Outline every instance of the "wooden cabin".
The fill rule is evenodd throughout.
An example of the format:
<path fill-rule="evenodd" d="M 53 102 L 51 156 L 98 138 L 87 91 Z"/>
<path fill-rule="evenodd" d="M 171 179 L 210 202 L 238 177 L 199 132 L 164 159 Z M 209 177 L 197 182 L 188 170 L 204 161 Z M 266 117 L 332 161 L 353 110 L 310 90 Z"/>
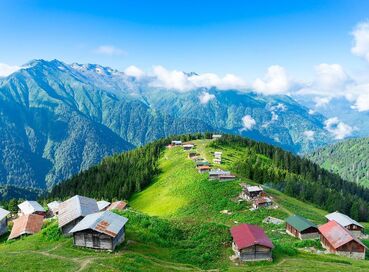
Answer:
<path fill-rule="evenodd" d="M 232 181 L 236 179 L 236 176 L 231 174 L 222 174 L 224 175 L 219 175 L 218 178 L 219 181 Z"/>
<path fill-rule="evenodd" d="M 228 171 L 224 171 L 220 169 L 211 169 L 213 170 L 209 171 L 209 178 L 210 180 L 214 180 L 219 179 L 219 176 L 222 175 L 228 175 L 232 174 Z"/>
<path fill-rule="evenodd" d="M 172 142 L 171 140 L 171 144 L 174 146 L 181 146 L 182 145 L 182 141 L 177 140 L 173 140 Z"/>
<path fill-rule="evenodd" d="M 57 216 L 60 203 L 62 202 L 59 201 L 55 201 L 51 202 L 47 204 L 48 208 L 48 210 L 47 214 L 50 218 L 51 217 Z"/>
<path fill-rule="evenodd" d="M 42 228 L 43 224 L 44 216 L 36 214 L 29 214 L 27 215 L 22 215 L 13 221 L 13 226 L 10 234 L 8 238 L 8 240 L 15 239 L 24 235 L 31 235 L 40 232 Z"/>
<path fill-rule="evenodd" d="M 255 198 L 252 205 L 254 209 L 256 209 L 264 207 L 268 207 L 272 205 L 273 204 L 272 200 L 268 197 L 264 196 L 256 198 Z"/>
<path fill-rule="evenodd" d="M 99 211 L 103 211 L 107 210 L 107 209 L 110 205 L 111 203 L 107 201 L 103 200 L 99 200 L 101 201 L 97 201 L 97 204 Z"/>
<path fill-rule="evenodd" d="M 214 157 L 220 159 L 221 159 L 222 155 L 222 152 L 217 151 L 215 152 L 214 153 Z"/>
<path fill-rule="evenodd" d="M 43 216 L 46 216 L 46 212 L 44 208 L 36 201 L 30 201 L 26 200 L 18 205 L 19 209 L 19 214 L 23 215 L 36 214 Z"/>
<path fill-rule="evenodd" d="M 262 187 L 260 186 L 247 186 L 247 184 L 244 188 L 244 189 L 241 194 L 241 197 L 245 199 L 250 200 L 258 197 L 263 196 L 264 191 Z"/>
<path fill-rule="evenodd" d="M 308 220 L 298 215 L 292 215 L 286 219 L 286 232 L 290 235 L 302 240 L 309 239 L 318 239 L 320 236 L 318 228 L 315 224 Z"/>
<path fill-rule="evenodd" d="M 330 221 L 334 220 L 335 221 L 342 226 L 348 230 L 354 235 L 359 238 L 362 234 L 364 230 L 364 226 L 359 223 L 353 219 L 346 215 L 336 211 L 336 212 L 331 213 L 326 215 L 325 217 Z"/>
<path fill-rule="evenodd" d="M 183 147 L 183 149 L 187 151 L 188 150 L 190 150 L 194 148 L 194 145 L 192 144 L 185 144 L 181 146 Z"/>
<path fill-rule="evenodd" d="M 222 136 L 223 135 L 217 134 L 213 134 L 212 137 L 213 140 L 220 139 Z"/>
<path fill-rule="evenodd" d="M 218 158 L 214 158 L 213 161 L 214 164 L 221 164 L 222 160 Z"/>
<path fill-rule="evenodd" d="M 73 239 L 74 245 L 84 247 L 113 251 L 115 247 L 123 242 L 125 238 L 125 225 L 129 219 L 109 211 L 104 211 L 98 213 L 90 214 L 85 217 L 75 226 L 71 229 L 70 233 L 73 234 Z"/>
<path fill-rule="evenodd" d="M 365 259 L 365 254 L 367 247 L 357 238 L 348 230 L 335 221 L 333 220 L 319 227 L 321 244 L 325 248 L 331 253 L 348 257 L 356 259 Z"/>
<path fill-rule="evenodd" d="M 197 169 L 200 174 L 202 174 L 210 171 L 211 167 L 210 169 L 210 166 L 205 165 L 203 166 L 198 166 Z"/>
<path fill-rule="evenodd" d="M 233 240 L 232 248 L 239 260 L 244 261 L 253 261 L 272 260 L 272 250 L 274 246 L 271 241 L 266 235 L 263 229 L 255 225 L 245 224 L 240 224 L 242 225 L 235 226 L 231 228 L 231 233 Z"/>
<path fill-rule="evenodd" d="M 188 158 L 191 159 L 195 158 L 198 154 L 195 152 L 189 152 L 188 154 Z"/>
<path fill-rule="evenodd" d="M 209 166 L 209 162 L 207 161 L 199 161 L 197 162 L 196 163 L 196 167 L 203 166 Z"/>
<path fill-rule="evenodd" d="M 114 202 L 109 206 L 107 210 L 123 210 L 127 208 L 128 204 L 127 202 L 123 201 L 116 201 Z"/>
<path fill-rule="evenodd" d="M 0 208 L 0 236 L 8 232 L 7 226 L 8 222 L 8 216 L 10 213 L 10 212 L 4 209 Z"/>
<path fill-rule="evenodd" d="M 63 202 L 59 205 L 58 220 L 59 227 L 64 235 L 68 236 L 71 229 L 78 223 L 86 216 L 90 214 L 98 212 L 98 208 L 96 200 L 86 197 L 77 195 Z"/>

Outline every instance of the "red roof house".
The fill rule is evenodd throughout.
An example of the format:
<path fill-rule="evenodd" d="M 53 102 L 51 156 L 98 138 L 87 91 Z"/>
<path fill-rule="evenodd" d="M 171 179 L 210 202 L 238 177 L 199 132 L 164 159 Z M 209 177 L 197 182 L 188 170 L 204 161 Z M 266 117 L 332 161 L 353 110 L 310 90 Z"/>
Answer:
<path fill-rule="evenodd" d="M 14 239 L 19 237 L 23 235 L 31 235 L 36 233 L 40 231 L 43 225 L 43 221 L 44 217 L 42 215 L 34 214 L 31 214 L 27 215 L 22 215 L 13 221 L 13 226 L 10 234 L 8 238 L 8 240 Z"/>
<path fill-rule="evenodd" d="M 109 206 L 107 210 L 115 210 L 113 209 L 120 210 L 124 210 L 127 206 L 127 202 L 123 201 L 116 201 L 114 202 Z"/>
<path fill-rule="evenodd" d="M 347 229 L 343 227 L 335 221 L 332 220 L 325 224 L 319 227 L 321 243 L 329 252 L 339 255 L 341 255 L 357 259 L 365 259 L 365 254 L 366 246 L 357 238 L 350 233 Z"/>
<path fill-rule="evenodd" d="M 231 228 L 231 234 L 233 238 L 233 245 L 232 247 L 236 255 L 240 260 L 245 261 L 272 260 L 272 250 L 274 246 L 271 241 L 266 235 L 263 229 L 255 225 L 246 224 L 242 224 Z"/>

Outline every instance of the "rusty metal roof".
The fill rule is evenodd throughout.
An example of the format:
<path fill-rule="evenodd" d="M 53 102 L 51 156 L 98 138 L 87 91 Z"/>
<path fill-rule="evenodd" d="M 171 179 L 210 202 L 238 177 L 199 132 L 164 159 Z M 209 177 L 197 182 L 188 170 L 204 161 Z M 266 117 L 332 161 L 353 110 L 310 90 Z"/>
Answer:
<path fill-rule="evenodd" d="M 118 210 L 122 210 L 126 208 L 127 204 L 125 201 L 116 201 L 114 202 L 109 206 L 108 210 L 112 210 L 116 209 Z"/>
<path fill-rule="evenodd" d="M 13 221 L 13 227 L 10 234 L 8 238 L 8 240 L 16 238 L 24 234 L 33 234 L 38 232 L 41 231 L 42 226 L 44 217 L 40 215 L 34 214 L 30 214 L 28 215 L 23 215 L 19 217 Z"/>
<path fill-rule="evenodd" d="M 127 223 L 128 219 L 124 217 L 109 211 L 100 212 L 88 215 L 77 224 L 70 232 L 71 233 L 77 232 L 89 229 L 105 234 L 114 238 L 122 229 L 126 223 Z"/>
<path fill-rule="evenodd" d="M 94 199 L 82 196 L 77 195 L 63 202 L 59 205 L 59 209 L 58 218 L 59 227 L 63 227 L 63 226 L 80 217 L 84 217 L 88 215 L 99 211 L 96 200 Z"/>
<path fill-rule="evenodd" d="M 45 212 L 44 208 L 36 201 L 29 201 L 27 200 L 18 205 L 19 208 L 23 214 L 31 214 L 37 212 Z"/>

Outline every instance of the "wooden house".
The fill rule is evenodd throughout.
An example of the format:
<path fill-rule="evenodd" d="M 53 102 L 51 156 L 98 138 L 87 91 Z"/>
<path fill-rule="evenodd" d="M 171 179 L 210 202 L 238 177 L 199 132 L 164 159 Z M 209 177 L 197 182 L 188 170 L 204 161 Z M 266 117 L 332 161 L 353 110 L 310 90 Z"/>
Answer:
<path fill-rule="evenodd" d="M 60 203 L 62 202 L 59 201 L 55 201 L 51 202 L 47 204 L 48 208 L 48 216 L 52 217 L 57 216 Z"/>
<path fill-rule="evenodd" d="M 219 179 L 219 176 L 222 175 L 228 175 L 232 174 L 228 171 L 226 171 L 219 169 L 211 169 L 213 170 L 209 171 L 209 179 L 214 180 Z"/>
<path fill-rule="evenodd" d="M 74 245 L 78 246 L 91 248 L 98 249 L 109 250 L 113 251 L 117 245 L 123 242 L 125 238 L 125 225 L 129 219 L 109 211 L 104 211 L 98 213 L 90 214 L 85 217 L 76 225 L 69 231 L 73 236 Z"/>
<path fill-rule="evenodd" d="M 103 200 L 99 201 L 97 201 L 97 204 L 99 211 L 103 211 L 107 210 L 107 209 L 110 205 L 111 203 L 107 201 Z"/>
<path fill-rule="evenodd" d="M 171 144 L 174 146 L 181 146 L 182 145 L 182 141 L 178 140 L 175 140 L 171 141 Z"/>
<path fill-rule="evenodd" d="M 123 210 L 127 208 L 128 203 L 124 201 L 116 201 L 114 202 L 109 206 L 107 210 Z"/>
<path fill-rule="evenodd" d="M 46 215 L 46 212 L 44 208 L 36 201 L 28 201 L 28 200 L 23 202 L 18 205 L 20 211 L 18 212 L 22 215 L 36 214 L 44 216 Z"/>
<path fill-rule="evenodd" d="M 253 204 L 252 205 L 254 209 L 257 209 L 263 207 L 268 207 L 272 205 L 273 204 L 272 200 L 269 197 L 263 196 L 256 198 L 253 200 Z"/>
<path fill-rule="evenodd" d="M 213 134 L 212 137 L 213 140 L 220 139 L 222 136 L 223 135 L 217 134 Z"/>
<path fill-rule="evenodd" d="M 364 244 L 349 231 L 338 223 L 333 220 L 319 227 L 321 244 L 325 248 L 331 253 L 348 257 L 358 259 L 365 259 L 365 252 L 367 248 Z"/>
<path fill-rule="evenodd" d="M 10 213 L 10 212 L 4 209 L 0 208 L 0 236 L 4 234 L 8 231 L 7 227 L 8 221 L 8 216 Z"/>
<path fill-rule="evenodd" d="M 198 166 L 197 169 L 200 174 L 202 174 L 210 171 L 211 167 L 210 169 L 210 166 L 205 165 L 203 166 Z"/>
<path fill-rule="evenodd" d="M 98 208 L 96 200 L 86 197 L 77 195 L 63 202 L 59 205 L 58 220 L 59 227 L 64 235 L 70 235 L 69 233 L 72 228 L 86 216 L 90 214 L 98 212 Z"/>
<path fill-rule="evenodd" d="M 241 194 L 241 197 L 248 200 L 251 200 L 258 197 L 263 196 L 264 191 L 262 187 L 260 186 L 248 186 L 246 185 L 243 190 Z"/>
<path fill-rule="evenodd" d="M 315 224 L 304 218 L 298 215 L 292 215 L 286 219 L 286 232 L 290 235 L 302 240 L 309 239 L 318 239 L 320 236 L 318 228 Z"/>
<path fill-rule="evenodd" d="M 221 159 L 222 155 L 222 152 L 217 151 L 215 152 L 214 153 L 214 157 L 220 159 Z"/>
<path fill-rule="evenodd" d="M 203 166 L 209 166 L 209 162 L 207 161 L 197 161 L 196 163 L 196 167 Z"/>
<path fill-rule="evenodd" d="M 191 159 L 195 158 L 195 156 L 196 158 L 198 154 L 195 152 L 189 152 L 188 154 L 188 158 Z"/>
<path fill-rule="evenodd" d="M 236 176 L 231 174 L 221 174 L 223 175 L 219 175 L 218 178 L 219 181 L 232 181 L 236 179 Z"/>
<path fill-rule="evenodd" d="M 233 240 L 232 248 L 238 258 L 242 261 L 253 261 L 272 260 L 272 250 L 274 246 L 271 241 L 266 235 L 263 229 L 255 225 L 245 224 L 240 224 L 242 225 L 235 226 L 231 228 L 231 233 Z"/>
<path fill-rule="evenodd" d="M 182 145 L 183 149 L 187 151 L 188 150 L 190 150 L 194 148 L 194 145 L 192 144 L 184 144 Z"/>
<path fill-rule="evenodd" d="M 40 232 L 43 224 L 44 216 L 36 214 L 30 214 L 26 215 L 22 215 L 13 221 L 13 226 L 10 234 L 8 238 L 8 240 L 14 239 L 24 235 L 31 235 Z"/>
<path fill-rule="evenodd" d="M 221 164 L 222 160 L 218 158 L 214 158 L 213 161 L 214 164 Z"/>
<path fill-rule="evenodd" d="M 358 237 L 362 234 L 364 230 L 364 226 L 359 223 L 353 219 L 346 215 L 336 211 L 336 212 L 331 213 L 326 215 L 325 217 L 330 221 L 334 220 L 335 221 L 342 226 L 347 229 L 353 234 L 357 237 Z"/>

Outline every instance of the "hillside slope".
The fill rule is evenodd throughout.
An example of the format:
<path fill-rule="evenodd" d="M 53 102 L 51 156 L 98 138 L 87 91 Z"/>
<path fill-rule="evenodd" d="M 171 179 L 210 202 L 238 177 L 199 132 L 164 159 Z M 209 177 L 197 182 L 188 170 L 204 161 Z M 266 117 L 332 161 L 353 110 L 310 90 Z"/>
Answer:
<path fill-rule="evenodd" d="M 369 138 L 364 138 L 360 139 L 353 139 L 341 142 L 318 150 L 306 156 L 308 158 L 327 170 L 340 175 L 343 179 L 369 187 Z"/>
<path fill-rule="evenodd" d="M 327 212 L 307 202 L 303 202 L 266 186 L 266 190 L 273 198 L 277 206 L 275 209 L 261 209 L 251 212 L 249 203 L 235 201 L 241 190 L 239 182 L 257 183 L 241 176 L 237 181 L 225 182 L 208 181 L 207 174 L 200 175 L 196 170 L 194 163 L 187 158 L 187 153 L 179 147 L 162 150 L 158 159 L 158 171 L 150 185 L 130 198 L 130 210 L 121 213 L 128 218 L 126 241 L 114 254 L 72 247 L 72 239 L 60 237 L 57 228 L 56 222 L 50 222 L 40 234 L 9 242 L 0 242 L 0 270 L 9 271 L 21 270 L 28 271 L 50 271 L 51 266 L 55 272 L 78 271 L 195 271 L 210 269 L 219 269 L 224 271 L 365 271 L 369 269 L 369 261 L 358 261 L 331 255 L 309 253 L 309 248 L 321 249 L 318 242 L 301 242 L 284 233 L 284 225 L 275 225 L 262 222 L 268 216 L 284 219 L 289 215 L 296 213 L 303 215 L 318 224 L 325 222 L 324 216 Z M 261 225 L 273 241 L 275 248 L 273 252 L 274 261 L 269 263 L 247 264 L 237 265 L 228 259 L 232 255 L 229 228 L 239 222 L 251 223 Z M 198 152 L 205 158 L 211 159 L 213 150 L 222 150 L 224 163 L 221 168 L 234 169 L 238 162 L 247 152 L 247 148 L 235 144 L 229 145 L 228 141 L 222 143 L 204 139 L 195 140 Z M 260 155 L 265 162 L 273 164 L 273 162 Z M 91 180 L 95 180 L 92 171 L 84 174 L 90 173 Z M 220 212 L 228 209 L 228 213 Z"/>

